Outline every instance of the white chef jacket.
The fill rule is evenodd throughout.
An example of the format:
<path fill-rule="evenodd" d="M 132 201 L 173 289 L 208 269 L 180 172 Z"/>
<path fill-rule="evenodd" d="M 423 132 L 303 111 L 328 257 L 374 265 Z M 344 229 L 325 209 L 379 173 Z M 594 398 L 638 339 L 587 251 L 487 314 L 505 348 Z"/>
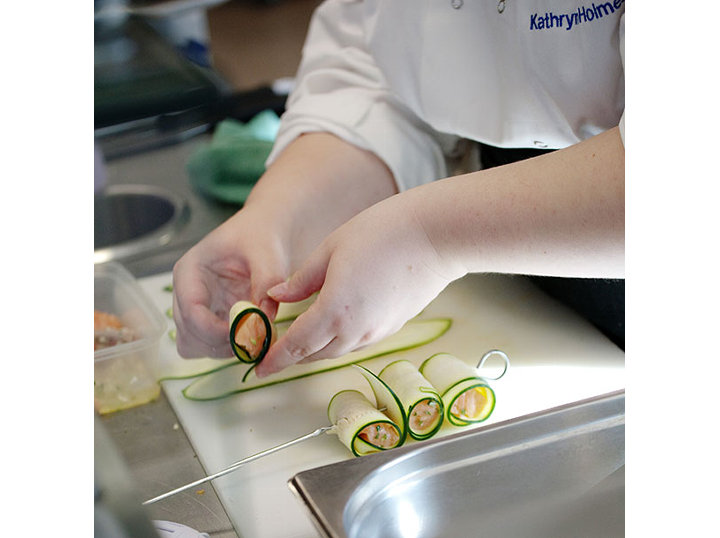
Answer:
<path fill-rule="evenodd" d="M 313 15 L 293 91 L 289 97 L 277 139 L 267 165 L 294 139 L 305 132 L 329 132 L 380 157 L 392 171 L 400 191 L 447 176 L 446 155 L 460 137 L 500 147 L 513 148 L 535 147 L 564 148 L 620 124 L 624 138 L 624 0 L 507 0 L 501 14 L 496 0 L 326 0 Z"/>

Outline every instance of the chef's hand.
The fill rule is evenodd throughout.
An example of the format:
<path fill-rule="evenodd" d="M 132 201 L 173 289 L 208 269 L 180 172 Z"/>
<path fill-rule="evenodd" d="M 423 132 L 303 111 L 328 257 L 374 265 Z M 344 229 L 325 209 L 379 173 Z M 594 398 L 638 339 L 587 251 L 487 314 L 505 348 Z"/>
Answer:
<path fill-rule="evenodd" d="M 250 207 L 240 211 L 188 251 L 174 266 L 173 303 L 173 313 L 177 328 L 177 348 L 180 355 L 187 358 L 198 357 L 231 357 L 232 353 L 229 342 L 229 310 L 234 303 L 240 300 L 248 300 L 259 306 L 272 320 L 275 316 L 278 304 L 265 293 L 269 287 L 286 279 L 287 265 L 279 229 Z"/>
<path fill-rule="evenodd" d="M 248 300 L 258 305 L 273 320 L 279 304 L 265 293 L 270 287 L 285 280 L 333 230 L 367 207 L 395 193 L 396 187 L 390 172 L 381 160 L 372 154 L 325 133 L 311 133 L 297 138 L 280 155 L 254 187 L 243 209 L 211 233 L 179 260 L 174 269 L 174 315 L 177 326 L 177 349 L 183 357 L 224 357 L 232 355 L 229 340 L 229 309 L 238 300 Z M 352 186 L 352 196 L 348 196 L 348 186 Z"/>
<path fill-rule="evenodd" d="M 337 357 L 375 342 L 397 331 L 410 319 L 417 315 L 452 281 L 463 276 L 464 270 L 457 264 L 449 263 L 438 255 L 411 206 L 403 201 L 405 195 L 398 195 L 370 207 L 333 232 L 314 252 L 290 279 L 270 289 L 268 293 L 275 301 L 292 302 L 304 299 L 319 290 L 318 297 L 311 307 L 294 321 L 285 335 L 274 344 L 255 370 L 259 378 L 278 371 L 296 363 Z"/>

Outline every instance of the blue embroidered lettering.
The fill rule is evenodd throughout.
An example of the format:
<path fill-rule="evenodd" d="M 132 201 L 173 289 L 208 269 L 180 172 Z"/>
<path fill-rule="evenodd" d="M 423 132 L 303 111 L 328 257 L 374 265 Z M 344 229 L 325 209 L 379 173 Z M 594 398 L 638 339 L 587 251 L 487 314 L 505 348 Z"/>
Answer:
<path fill-rule="evenodd" d="M 586 12 L 585 7 L 580 7 L 582 8 L 578 8 L 576 24 L 579 24 L 583 22 L 587 22 Z"/>
<path fill-rule="evenodd" d="M 537 24 L 537 19 L 538 15 L 537 13 L 530 15 L 530 30 L 534 30 L 538 29 Z"/>
<path fill-rule="evenodd" d="M 615 9 L 612 4 L 611 5 L 609 1 L 605 3 L 595 7 L 598 13 L 598 18 L 614 13 Z"/>
<path fill-rule="evenodd" d="M 579 6 L 575 12 L 556 14 L 552 12 L 545 12 L 542 16 L 538 13 L 530 14 L 530 30 L 542 30 L 556 28 L 565 28 L 566 32 L 583 23 L 597 21 L 606 16 L 615 14 L 625 2 L 625 0 L 609 0 L 596 4 L 592 1 L 589 6 Z"/>
<path fill-rule="evenodd" d="M 566 30 L 571 30 L 572 26 L 573 28 L 574 18 L 573 14 L 565 14 L 565 16 L 567 20 L 567 26 Z"/>

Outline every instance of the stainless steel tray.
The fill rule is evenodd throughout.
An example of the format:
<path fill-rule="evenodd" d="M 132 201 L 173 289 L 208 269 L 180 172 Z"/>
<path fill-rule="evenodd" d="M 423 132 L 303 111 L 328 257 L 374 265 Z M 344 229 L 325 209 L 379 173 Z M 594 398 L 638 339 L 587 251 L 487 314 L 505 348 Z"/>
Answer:
<path fill-rule="evenodd" d="M 426 442 L 310 470 L 294 475 L 288 485 L 308 508 L 312 521 L 322 536 L 332 538 L 387 537 L 404 538 L 451 537 L 455 536 L 560 538 L 567 537 L 624 537 L 624 391 L 618 391 L 545 411 Z"/>

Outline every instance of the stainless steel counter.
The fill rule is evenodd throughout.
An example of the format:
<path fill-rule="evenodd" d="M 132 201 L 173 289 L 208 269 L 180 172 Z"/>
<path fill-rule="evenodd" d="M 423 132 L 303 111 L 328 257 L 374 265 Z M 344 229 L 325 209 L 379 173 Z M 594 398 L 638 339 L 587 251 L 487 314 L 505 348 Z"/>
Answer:
<path fill-rule="evenodd" d="M 107 162 L 107 186 L 137 184 L 156 186 L 181 196 L 186 203 L 190 213 L 181 228 L 174 232 L 167 243 L 154 247 L 151 251 L 128 256 L 117 260 L 137 277 L 169 271 L 182 254 L 210 231 L 234 213 L 238 208 L 199 197 L 191 189 L 185 169 L 185 163 L 194 150 L 209 138 L 201 136 L 179 144 Z M 165 396 L 161 394 L 159 400 L 136 408 L 121 411 L 101 417 L 101 425 L 105 428 L 130 472 L 137 498 L 138 505 L 158 491 L 158 483 L 168 490 L 207 476 Z M 211 484 L 201 487 L 147 507 L 145 511 L 149 519 L 171 521 L 180 523 L 216 538 L 238 538 L 235 531 Z"/>
<path fill-rule="evenodd" d="M 180 485 L 192 482 L 207 475 L 165 396 L 161 393 L 160 399 L 148 404 L 101 417 L 101 421 L 130 471 L 135 491 L 139 495 L 138 504 L 152 497 L 158 489 L 158 483 L 168 490 Z M 236 533 L 212 486 L 208 484 L 145 507 L 146 516 L 151 519 L 177 522 L 209 535 L 214 538 L 238 538 Z"/>
<path fill-rule="evenodd" d="M 625 392 L 620 390 L 487 426 L 366 457 L 349 460 L 301 472 L 291 479 L 291 488 L 303 501 L 321 535 L 327 538 L 349 538 L 410 536 L 417 538 L 468 536 L 528 538 L 603 538 L 624 536 L 625 466 Z"/>

